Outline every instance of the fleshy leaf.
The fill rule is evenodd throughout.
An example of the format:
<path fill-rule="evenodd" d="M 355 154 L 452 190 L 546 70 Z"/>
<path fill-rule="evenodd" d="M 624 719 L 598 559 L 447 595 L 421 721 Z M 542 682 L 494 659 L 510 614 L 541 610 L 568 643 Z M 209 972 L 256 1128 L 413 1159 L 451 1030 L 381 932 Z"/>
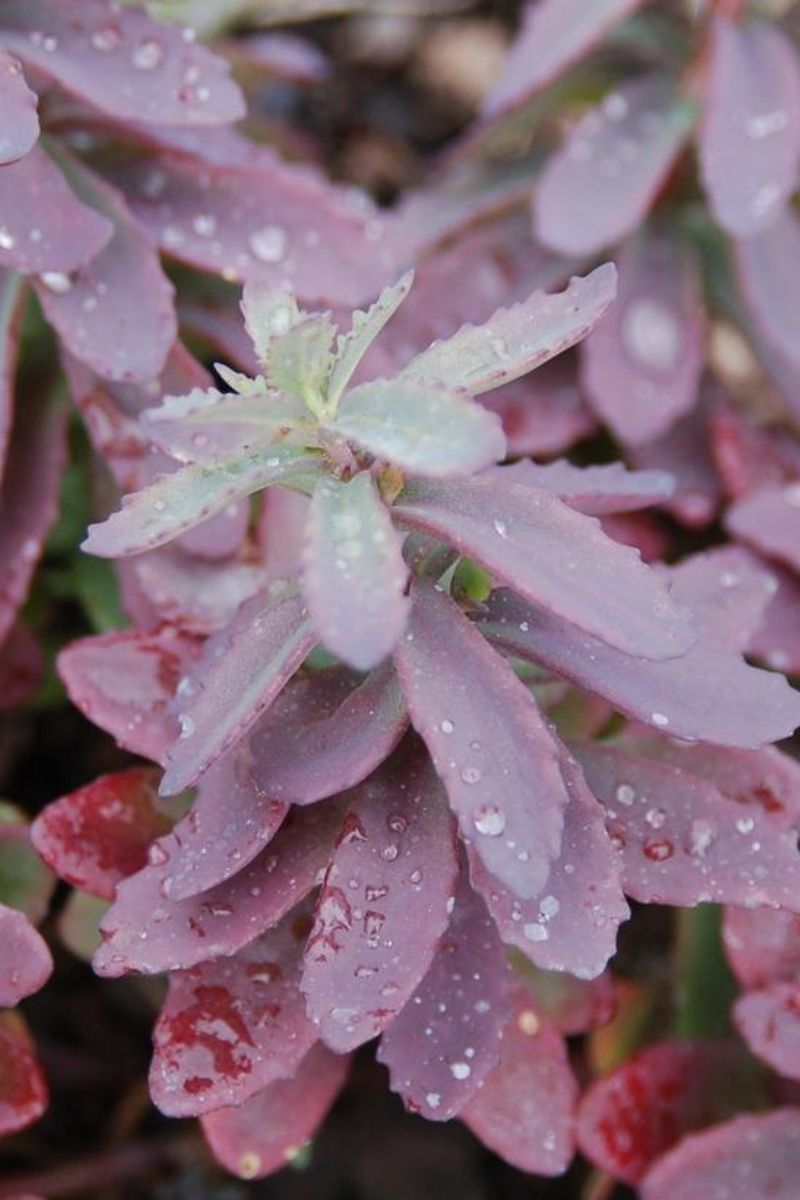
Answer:
<path fill-rule="evenodd" d="M 393 650 L 405 627 L 410 605 L 405 590 L 408 572 L 402 554 L 402 544 L 369 472 L 359 472 L 348 483 L 325 477 L 318 483 L 311 502 L 301 576 L 302 587 L 314 627 L 326 648 L 347 664 L 361 671 L 376 666 Z"/>
<path fill-rule="evenodd" d="M 606 96 L 600 106 L 587 113 L 569 133 L 565 144 L 550 160 L 541 177 L 534 197 L 534 220 L 537 236 L 547 247 L 564 254 L 591 255 L 622 239 L 643 220 L 691 130 L 694 116 L 692 105 L 677 92 L 670 78 L 655 74 L 630 81 Z"/>
<path fill-rule="evenodd" d="M 571 1069 L 564 1039 L 547 1018 L 538 1013 L 529 991 L 519 984 L 512 993 L 512 1014 L 503 1031 L 500 1062 L 487 1078 L 478 1093 L 460 1117 L 483 1143 L 513 1166 L 538 1175 L 555 1176 L 565 1171 L 574 1153 L 574 1115 L 578 1086 Z"/>
<path fill-rule="evenodd" d="M 673 477 L 675 485 L 674 496 L 664 505 L 681 523 L 691 529 L 704 528 L 713 521 L 722 500 L 723 488 L 712 452 L 714 448 L 709 433 L 708 389 L 701 384 L 701 392 L 698 404 L 685 416 L 677 421 L 662 437 L 632 448 L 630 456 L 635 466 L 644 469 L 665 471 Z"/>
<path fill-rule="evenodd" d="M 383 1035 L 377 1057 L 390 1071 L 391 1089 L 399 1094 L 407 1108 L 431 1120 L 449 1120 L 460 1112 L 476 1094 L 499 1059 L 500 1036 L 508 1018 L 507 989 L 507 967 L 504 951 L 495 927 L 481 899 L 471 889 L 466 878 L 461 877 L 450 922 L 423 981 Z"/>
<path fill-rule="evenodd" d="M 776 981 L 792 982 L 800 976 L 800 916 L 790 912 L 762 907 L 751 909 L 730 907 L 725 910 L 723 926 L 723 937 L 726 954 L 732 969 L 743 989 L 756 989 Z"/>
<path fill-rule="evenodd" d="M 777 588 L 777 582 L 764 563 L 740 546 L 727 545 L 685 558 L 670 570 L 673 597 L 692 609 L 701 643 L 719 650 L 745 654 L 763 619 L 765 611 Z"/>
<path fill-rule="evenodd" d="M 369 347 L 403 302 L 411 289 L 414 276 L 410 270 L 400 278 L 396 284 L 386 287 L 375 302 L 367 311 L 356 310 L 353 314 L 351 328 L 337 339 L 336 355 L 328 387 L 327 400 L 334 410 Z"/>
<path fill-rule="evenodd" d="M 195 781 L 228 750 L 245 736 L 270 705 L 305 659 L 317 641 L 300 596 L 290 592 L 273 598 L 262 592 L 242 604 L 230 624 L 206 643 L 199 665 L 185 685 L 176 703 L 181 732 L 168 757 L 168 765 L 161 788 L 164 795 L 180 791 Z"/>
<path fill-rule="evenodd" d="M 796 1080 L 800 1080 L 800 989 L 796 981 L 774 983 L 758 991 L 751 991 L 737 1000 L 733 1010 L 735 1023 L 745 1041 L 755 1055 L 772 1067 L 779 1075 Z"/>
<path fill-rule="evenodd" d="M 215 1156 L 227 1170 L 246 1180 L 265 1177 L 290 1163 L 321 1123 L 344 1083 L 350 1063 L 348 1056 L 334 1055 L 318 1042 L 303 1059 L 291 1078 L 278 1080 L 236 1108 L 226 1108 L 205 1115 L 202 1119 L 203 1132 Z"/>
<path fill-rule="evenodd" d="M 0 1007 L 12 1007 L 41 988 L 50 976 L 53 967 L 52 958 L 46 943 L 24 914 L 16 909 L 0 903 Z"/>
<path fill-rule="evenodd" d="M 794 573 L 770 563 L 768 567 L 771 575 L 777 580 L 778 587 L 767 609 L 764 621 L 751 640 L 749 651 L 752 655 L 762 660 L 773 669 L 791 674 L 800 674 L 800 582 Z"/>
<path fill-rule="evenodd" d="M 4 165 L 24 157 L 38 140 L 40 130 L 37 112 L 37 97 L 27 84 L 18 61 L 4 49 L 0 48 L 0 142 L 0 164 Z"/>
<path fill-rule="evenodd" d="M 83 962 L 90 963 L 102 940 L 99 925 L 109 906 L 108 902 L 80 891 L 72 891 L 59 913 L 56 922 L 59 939 L 66 948 Z"/>
<path fill-rule="evenodd" d="M 249 280 L 245 284 L 240 305 L 247 333 L 252 343 L 256 358 L 262 367 L 266 365 L 270 346 L 274 338 L 292 328 L 303 316 L 293 294 L 261 280 Z"/>
<path fill-rule="evenodd" d="M 608 971 L 591 980 L 583 980 L 565 972 L 544 970 L 527 963 L 518 969 L 530 993 L 528 1000 L 533 1003 L 537 1013 L 546 1017 L 558 1031 L 567 1036 L 580 1034 L 603 1028 L 614 1018 L 618 1006 L 615 981 Z"/>
<path fill-rule="evenodd" d="M 800 569 L 800 482 L 785 486 L 767 485 L 741 498 L 730 507 L 726 515 L 726 524 L 729 532 L 754 546 L 759 551 L 788 565 L 796 572 Z"/>
<path fill-rule="evenodd" d="M 241 1103 L 276 1080 L 291 1076 L 317 1039 L 315 1027 L 306 1016 L 299 981 L 302 941 L 307 928 L 308 914 L 302 909 L 290 913 L 277 928 L 254 939 L 234 956 L 211 961 L 171 976 L 168 997 L 153 1031 L 154 1053 L 149 1079 L 151 1096 L 161 1111 L 170 1116 L 194 1116 Z"/>
<path fill-rule="evenodd" d="M 267 378 L 270 384 L 279 391 L 295 397 L 304 402 L 319 401 L 323 394 L 333 360 L 332 346 L 336 330 L 329 313 L 316 313 L 299 319 L 285 332 L 273 334 L 266 352 L 265 365 Z"/>
<path fill-rule="evenodd" d="M 0 1013 L 0 1135 L 8 1135 L 23 1129 L 39 1118 L 47 1107 L 48 1093 L 46 1081 L 36 1055 L 31 1036 L 23 1019 L 17 1012 Z"/>
<path fill-rule="evenodd" d="M 501 418 L 507 441 L 508 454 L 513 457 L 522 456 L 547 457 L 565 452 L 576 442 L 594 433 L 598 424 L 586 405 L 577 385 L 575 364 L 568 354 L 544 364 L 533 373 L 492 392 L 484 393 L 482 403 Z"/>
<path fill-rule="evenodd" d="M 424 532 L 444 538 L 530 602 L 629 653 L 652 658 L 672 658 L 686 650 L 693 639 L 687 613 L 674 605 L 663 582 L 642 564 L 637 553 L 605 536 L 597 520 L 574 511 L 553 495 L 515 483 L 507 484 L 490 475 L 447 484 L 414 482 L 406 488 L 393 509 L 396 518 Z"/>
<path fill-rule="evenodd" d="M 547 464 L 522 461 L 494 469 L 497 480 L 508 480 L 552 493 L 571 507 L 588 515 L 599 515 L 633 511 L 662 502 L 672 494 L 673 487 L 671 477 L 662 471 L 628 471 L 622 463 L 583 467 L 577 467 L 564 458 Z"/>
<path fill-rule="evenodd" d="M 753 20 L 740 22 L 719 14 L 713 22 L 704 118 L 701 128 L 700 157 L 704 185 L 717 220 L 729 233 L 747 237 L 769 226 L 796 189 L 800 155 L 800 74 L 795 47 L 772 22 Z"/>
<path fill-rule="evenodd" d="M 800 362 L 797 313 L 800 305 L 800 279 L 794 265 L 800 260 L 800 222 L 790 206 L 782 211 L 768 228 L 756 235 L 733 242 L 739 282 L 743 296 L 756 326 L 766 343 L 796 367 Z"/>
<path fill-rule="evenodd" d="M 489 872 L 521 898 L 535 896 L 546 879 L 550 864 L 558 852 L 567 793 L 558 765 L 559 748 L 527 689 L 505 662 L 491 648 L 450 599 L 431 586 L 417 585 L 408 633 L 394 656 L 414 725 L 425 740 L 467 844 L 472 844 Z"/>
<path fill-rule="evenodd" d="M 409 1000 L 430 965 L 447 922 L 457 869 L 451 818 L 429 766 L 420 754 L 411 764 L 399 756 L 355 792 L 318 900 L 315 922 L 306 947 L 302 987 L 306 995 L 309 1014 L 318 1025 L 323 1042 L 338 1053 L 353 1049 L 381 1032 Z"/>
<path fill-rule="evenodd" d="M 217 632 L 232 619 L 239 606 L 268 584 L 268 570 L 265 562 L 229 559 L 223 565 L 206 561 L 175 546 L 125 560 L 117 565 L 117 574 L 121 577 L 123 605 L 138 627 L 145 631 L 154 631 L 164 623 L 176 626 L 191 634 L 206 635 Z"/>
<path fill-rule="evenodd" d="M 552 294 L 534 292 L 525 300 L 507 309 L 501 308 L 482 326 L 465 325 L 450 338 L 435 342 L 403 369 L 398 378 L 430 385 L 464 389 L 474 396 L 513 381 L 579 342 L 601 318 L 613 300 L 616 292 L 616 271 L 612 264 L 605 264 L 585 277 L 574 277 L 563 292 Z"/>
<path fill-rule="evenodd" d="M 40 924 L 47 914 L 57 881 L 47 866 L 43 863 L 31 841 L 30 831 L 23 814 L 11 806 L 0 805 L 0 902 L 23 913 L 34 926 Z"/>

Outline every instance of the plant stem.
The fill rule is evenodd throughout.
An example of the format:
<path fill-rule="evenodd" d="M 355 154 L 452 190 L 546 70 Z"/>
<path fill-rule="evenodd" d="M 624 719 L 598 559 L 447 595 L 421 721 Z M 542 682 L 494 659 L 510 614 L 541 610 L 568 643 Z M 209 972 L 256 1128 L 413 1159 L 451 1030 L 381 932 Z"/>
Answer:
<path fill-rule="evenodd" d="M 730 1005 L 737 989 L 724 955 L 720 934 L 721 911 L 717 905 L 703 904 L 693 908 L 677 910 L 675 957 L 675 1011 L 673 1030 L 677 1036 L 692 1038 L 723 1036 L 730 1031 Z"/>

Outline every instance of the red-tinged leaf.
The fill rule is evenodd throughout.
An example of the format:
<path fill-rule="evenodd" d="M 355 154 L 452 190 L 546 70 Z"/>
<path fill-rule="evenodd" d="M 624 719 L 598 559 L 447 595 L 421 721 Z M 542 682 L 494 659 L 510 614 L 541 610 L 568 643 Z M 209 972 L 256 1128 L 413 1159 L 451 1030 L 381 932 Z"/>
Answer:
<path fill-rule="evenodd" d="M 656 563 L 667 558 L 672 547 L 673 538 L 668 530 L 654 517 L 644 513 L 610 514 L 601 518 L 601 524 L 605 533 L 614 540 L 632 547 L 638 551 L 643 561 L 648 564 Z"/>
<path fill-rule="evenodd" d="M 209 635 L 218 631 L 232 619 L 238 607 L 268 584 L 268 571 L 264 562 L 227 558 L 223 563 L 205 561 L 177 546 L 173 546 L 119 562 L 116 567 L 127 591 L 123 596 L 127 612 L 129 602 L 135 605 L 135 624 L 148 632 L 163 624 L 175 625 L 190 634 Z M 238 516 L 223 514 L 224 519 L 237 524 Z"/>
<path fill-rule="evenodd" d="M 499 308 L 482 326 L 465 325 L 445 340 L 435 342 L 403 368 L 399 379 L 453 389 L 462 388 L 475 396 L 513 381 L 581 341 L 600 319 L 614 300 L 616 289 L 616 270 L 612 264 L 605 264 L 585 277 L 573 277 L 564 291 L 554 294 L 536 291 L 510 308 Z"/>
<path fill-rule="evenodd" d="M 191 784 L 248 733 L 297 670 L 317 641 L 300 596 L 291 591 L 274 597 L 262 592 L 242 604 L 230 624 L 206 643 L 201 659 L 175 703 L 181 733 L 170 752 L 162 787 L 164 795 L 180 791 Z"/>
<path fill-rule="evenodd" d="M 117 899 L 100 924 L 104 942 L 93 959 L 96 972 L 112 978 L 133 971 L 149 974 L 193 967 L 197 964 L 234 953 L 274 925 L 317 885 L 342 823 L 342 807 L 330 801 L 290 816 L 271 843 L 243 870 L 224 883 L 196 897 L 175 901 L 169 898 L 173 838 L 161 839 L 152 850 L 150 865 L 118 886 Z"/>
<path fill-rule="evenodd" d="M 742 497 L 729 508 L 726 515 L 726 526 L 730 533 L 748 543 L 761 552 L 784 563 L 796 571 L 800 570 L 800 482 L 783 486 L 769 484 Z"/>
<path fill-rule="evenodd" d="M 411 764 L 398 757 L 355 792 L 318 900 L 315 923 L 308 940 L 302 984 L 309 1014 L 318 1026 L 323 1042 L 337 1052 L 349 1051 L 380 1033 L 406 1004 L 430 966 L 439 940 L 447 925 L 456 875 L 455 849 L 450 816 L 431 769 L 420 754 Z"/>
<path fill-rule="evenodd" d="M 215 1157 L 228 1171 L 246 1180 L 265 1177 L 290 1163 L 322 1122 L 344 1083 L 350 1064 L 350 1057 L 333 1054 L 318 1042 L 304 1058 L 291 1078 L 278 1080 L 236 1108 L 222 1109 L 205 1115 L 202 1119 L 203 1132 Z"/>
<path fill-rule="evenodd" d="M 483 1085 L 488 1074 L 498 1062 L 501 1034 L 508 1019 L 507 980 L 508 969 L 502 944 L 483 902 L 471 889 L 465 876 L 457 888 L 453 913 L 429 969 L 416 991 L 383 1035 L 376 1057 L 389 1069 L 392 1090 L 400 1095 L 407 1109 L 431 1120 L 446 1121 L 460 1113 Z"/>
<path fill-rule="evenodd" d="M 415 482 L 407 486 L 392 511 L 403 523 L 451 542 L 459 551 L 473 559 L 531 603 L 629 653 L 651 658 L 671 658 L 684 652 L 693 640 L 687 613 L 674 605 L 663 582 L 641 562 L 637 552 L 607 538 L 596 519 L 574 511 L 553 495 L 515 483 L 506 484 L 491 475 L 445 484 Z"/>
<path fill-rule="evenodd" d="M 74 275 L 66 280 L 45 274 L 35 288 L 45 314 L 72 355 L 103 377 L 121 381 L 150 382 L 162 369 L 178 332 L 173 303 L 174 288 L 163 272 L 155 249 L 135 224 L 123 199 L 108 185 L 71 158 L 65 163 L 70 179 L 82 197 L 111 221 L 115 232 L 106 246 Z"/>
<path fill-rule="evenodd" d="M 24 281 L 17 273 L 0 268 L 0 472 L 5 461 L 8 441 L 12 427 L 14 404 L 14 391 L 19 350 L 20 333 L 27 293 Z"/>
<path fill-rule="evenodd" d="M 28 273 L 46 273 L 53 283 L 69 282 L 65 274 L 84 265 L 109 242 L 114 228 L 107 219 L 81 202 L 65 181 L 61 172 L 43 149 L 37 146 L 17 162 L 4 166 L 0 174 L 0 266 Z M 26 197 L 24 205 L 19 204 L 20 196 Z M 38 237 L 30 237 L 33 230 L 39 233 Z"/>
<path fill-rule="evenodd" d="M 285 163 L 267 148 L 245 159 L 239 154 L 219 164 L 167 152 L 109 169 L 108 175 L 128 196 L 134 211 L 148 233 L 158 241 L 164 252 L 183 262 L 231 280 L 263 280 L 279 286 L 289 277 L 299 296 L 328 303 L 357 304 L 378 292 L 394 269 L 392 248 L 370 202 L 354 203 L 351 196 L 311 168 Z M 327 252 L 319 253 L 323 242 Z"/>
<path fill-rule="evenodd" d="M 667 433 L 646 445 L 639 445 L 632 449 L 630 456 L 635 466 L 646 469 L 665 471 L 674 478 L 675 489 L 672 497 L 664 506 L 680 523 L 691 529 L 704 528 L 714 520 L 722 499 L 722 488 L 710 438 L 706 398 L 701 390 L 700 402 L 685 416 L 676 422 Z"/>
<path fill-rule="evenodd" d="M 633 80 L 606 96 L 601 105 L 587 113 L 570 132 L 563 147 L 551 158 L 540 179 L 534 198 L 534 220 L 537 236 L 549 248 L 565 254 L 592 255 L 625 237 L 641 223 L 677 158 L 690 131 L 694 115 L 692 105 L 677 92 L 670 78 L 656 74 Z"/>
<path fill-rule="evenodd" d="M 592 49 L 612 27 L 637 8 L 642 0 L 598 0 L 588 5 L 583 0 L 540 0 L 526 6 L 519 32 L 509 51 L 498 79 L 484 101 L 483 116 L 492 120 L 527 103 L 543 88 Z"/>
<path fill-rule="evenodd" d="M 673 486 L 670 476 L 660 471 L 629 471 L 620 462 L 599 466 L 577 467 L 564 458 L 545 465 L 524 461 L 496 468 L 493 473 L 498 480 L 508 480 L 552 493 L 574 509 L 589 515 L 600 515 L 633 511 L 662 502 L 672 494 Z"/>
<path fill-rule="evenodd" d="M 45 672 L 44 656 L 36 638 L 27 627 L 18 622 L 12 626 L 0 648 L 0 711 L 11 710 L 27 703 L 35 694 L 42 682 Z"/>
<path fill-rule="evenodd" d="M 521 899 L 537 895 L 559 848 L 567 791 L 558 766 L 559 746 L 539 712 L 530 693 L 502 658 L 496 654 L 450 599 L 430 586 L 416 586 L 409 630 L 394 656 L 413 724 L 425 740 L 467 844 L 472 844 L 487 870 Z"/>
<path fill-rule="evenodd" d="M 638 445 L 662 436 L 695 404 L 704 356 L 704 333 L 698 272 L 690 249 L 671 233 L 649 229 L 625 244 L 619 264 L 619 290 L 617 303 L 584 344 L 582 366 L 582 382 L 588 402 L 624 445 Z"/>
<path fill-rule="evenodd" d="M 538 1175 L 555 1176 L 566 1171 L 574 1152 L 574 1114 L 579 1089 L 570 1065 L 564 1038 L 544 1015 L 540 1014 L 529 991 L 518 983 L 512 995 L 512 1014 L 503 1031 L 500 1063 L 487 1078 L 478 1094 L 460 1117 L 483 1143 L 513 1166 Z"/>
<path fill-rule="evenodd" d="M 738 656 L 695 645 L 683 657 L 654 663 L 611 648 L 598 639 L 579 634 L 558 619 L 519 601 L 508 589 L 495 590 L 487 604 L 486 620 L 481 623 L 484 634 L 510 654 L 543 665 L 556 674 L 602 696 L 623 713 L 679 738 L 708 740 L 722 745 L 755 748 L 790 735 L 800 722 L 800 699 L 781 676 L 750 667 Z"/>
<path fill-rule="evenodd" d="M 752 991 L 738 999 L 733 1010 L 735 1024 L 751 1051 L 783 1077 L 800 1080 L 800 986 L 797 981 L 773 983 L 758 991 Z"/>
<path fill-rule="evenodd" d="M 24 914 L 16 909 L 0 903 L 0 1007 L 13 1007 L 25 998 L 41 989 L 51 974 L 53 966 L 52 958 L 46 943 Z"/>
<path fill-rule="evenodd" d="M 577 385 L 575 367 L 568 356 L 555 359 L 537 369 L 534 373 L 500 389 L 483 395 L 482 403 L 501 418 L 507 442 L 508 454 L 513 457 L 524 456 L 544 457 L 565 452 L 576 442 L 596 432 L 596 420 L 584 402 Z"/>
<path fill-rule="evenodd" d="M 795 574 L 772 563 L 766 564 L 771 574 L 777 581 L 778 587 L 766 611 L 764 620 L 753 636 L 749 648 L 749 653 L 762 660 L 771 668 L 789 674 L 800 674 L 800 581 Z"/>
<path fill-rule="evenodd" d="M 716 218 L 728 232 L 746 237 L 768 227 L 795 191 L 800 163 L 800 70 L 794 45 L 773 23 L 759 20 L 737 21 L 720 14 L 712 25 L 704 118 L 701 126 L 700 157 L 704 185 Z"/>
<path fill-rule="evenodd" d="M 371 674 L 359 685 L 317 713 L 307 708 L 306 691 L 297 717 L 289 721 L 267 721 L 253 733 L 250 741 L 255 779 L 266 794 L 280 801 L 295 804 L 309 804 L 346 790 L 362 782 L 395 748 L 407 726 L 407 717 L 401 689 L 389 664 Z M 318 672 L 309 678 L 305 687 L 313 689 Z"/>
<path fill-rule="evenodd" d="M 0 1013 L 0 1136 L 18 1132 L 39 1119 L 47 1107 L 48 1093 L 46 1081 L 35 1052 L 31 1036 L 21 1016 L 15 1012 Z"/>
<path fill-rule="evenodd" d="M 149 1077 L 150 1092 L 156 1106 L 168 1116 L 195 1116 L 240 1103 L 276 1080 L 290 1077 L 317 1039 L 315 1027 L 305 1014 L 304 1002 L 299 987 L 302 942 L 307 930 L 308 914 L 302 909 L 291 912 L 277 928 L 256 938 L 235 955 L 211 961 L 171 976 L 168 997 L 153 1031 L 154 1054 Z"/>
<path fill-rule="evenodd" d="M 257 529 L 257 540 L 263 548 L 268 565 L 270 582 L 298 578 L 310 499 L 301 493 L 279 488 L 262 493 L 261 508 Z"/>
<path fill-rule="evenodd" d="M 615 950 L 618 926 L 628 918 L 629 910 L 622 891 L 622 870 L 605 830 L 605 812 L 590 793 L 577 763 L 564 752 L 560 766 L 569 795 L 560 850 L 541 889 L 533 899 L 523 900 L 501 885 L 471 853 L 471 872 L 474 885 L 483 895 L 505 942 L 518 948 L 533 963 L 548 970 L 566 972 L 581 979 L 592 979 L 601 974 Z"/>
<path fill-rule="evenodd" d="M 766 427 L 753 424 L 721 396 L 709 415 L 710 446 L 715 466 L 730 498 L 736 499 L 768 483 L 788 483 L 800 476 L 800 448 L 787 431 L 778 426 Z"/>
<path fill-rule="evenodd" d="M 676 1144 L 685 1133 L 702 1127 L 727 1114 L 744 1102 L 740 1085 L 746 1081 L 750 1068 L 740 1049 L 729 1042 L 673 1041 L 652 1044 L 588 1088 L 578 1108 L 578 1147 L 597 1166 L 618 1179 L 632 1184 L 639 1181 L 654 1161 Z M 673 1193 L 669 1200 L 677 1200 L 684 1193 Z"/>
<path fill-rule="evenodd" d="M 102 776 L 91 783 L 49 804 L 34 822 L 31 833 L 35 847 L 46 863 L 65 881 L 93 895 L 112 900 L 118 883 L 146 865 L 149 844 L 172 828 L 173 821 L 158 801 L 159 772 L 151 768 L 132 768 L 116 773 Z"/>
<path fill-rule="evenodd" d="M 544 970 L 525 964 L 524 968 L 518 968 L 533 997 L 533 1003 L 537 1013 L 544 1016 L 564 1035 L 571 1036 L 602 1028 L 612 1020 L 617 1010 L 617 999 L 615 982 L 610 973 L 606 972 L 591 980 L 583 980 L 564 972 Z"/>
<path fill-rule="evenodd" d="M 756 989 L 777 981 L 794 982 L 800 975 L 800 916 L 790 912 L 762 907 L 753 909 L 729 907 L 725 910 L 723 925 L 723 939 L 727 958 L 741 986 L 746 989 Z"/>
<path fill-rule="evenodd" d="M 408 571 L 402 555 L 402 542 L 395 530 L 370 473 L 363 470 L 347 482 L 325 477 L 318 483 L 310 504 L 300 581 L 314 627 L 326 649 L 357 670 L 369 670 L 390 654 L 405 629 L 410 602 L 405 593 Z"/>
<path fill-rule="evenodd" d="M 745 1180 L 747 1200 L 794 1200 L 800 1169 L 800 1109 L 787 1108 L 751 1116 L 741 1116 L 716 1127 L 682 1140 L 677 1147 L 658 1161 L 642 1182 L 641 1191 L 642 1200 L 738 1200 L 743 1197 L 742 1186 Z"/>
<path fill-rule="evenodd" d="M 178 734 L 177 722 L 168 710 L 178 684 L 197 657 L 200 648 L 197 641 L 166 627 L 152 634 L 141 634 L 135 631 L 116 632 L 82 639 L 67 646 L 58 654 L 57 667 L 71 700 L 89 720 L 111 734 L 123 748 L 161 763 Z"/>
<path fill-rule="evenodd" d="M 700 640 L 704 645 L 734 653 L 746 653 L 754 635 L 764 619 L 764 614 L 777 589 L 777 582 L 764 563 L 739 546 L 728 545 L 685 558 L 669 571 L 674 599 L 692 609 Z"/>
<path fill-rule="evenodd" d="M 43 550 L 46 537 L 58 514 L 61 480 L 66 458 L 66 410 L 58 399 L 29 396 L 26 403 L 17 405 L 0 492 L 0 644 L 5 639 L 28 592 L 33 575 Z"/>
<path fill-rule="evenodd" d="M 3 5 L 2 24 L 4 42 L 29 65 L 67 91 L 122 121 L 202 125 L 230 122 L 244 116 L 244 103 L 238 86 L 230 80 L 227 62 L 175 29 L 153 21 L 143 11 L 110 9 L 105 0 L 11 0 Z"/>
<path fill-rule="evenodd" d="M 689 907 L 706 902 L 800 908 L 800 865 L 796 832 L 782 829 L 758 804 L 735 804 L 705 779 L 676 767 L 610 747 L 581 745 L 578 754 L 592 792 L 607 809 L 609 834 L 621 857 L 625 893 L 640 901 Z"/>
<path fill-rule="evenodd" d="M 27 86 L 19 61 L 0 46 L 0 136 L 0 164 L 4 165 L 24 157 L 38 140 L 40 130 L 37 112 L 37 95 Z"/>
<path fill-rule="evenodd" d="M 740 287 L 756 328 L 769 348 L 773 348 L 795 368 L 800 364 L 800 342 L 798 338 L 798 312 L 800 305 L 800 277 L 796 268 L 800 260 L 800 224 L 791 207 L 786 207 L 768 228 L 755 236 L 734 241 L 735 257 Z"/>

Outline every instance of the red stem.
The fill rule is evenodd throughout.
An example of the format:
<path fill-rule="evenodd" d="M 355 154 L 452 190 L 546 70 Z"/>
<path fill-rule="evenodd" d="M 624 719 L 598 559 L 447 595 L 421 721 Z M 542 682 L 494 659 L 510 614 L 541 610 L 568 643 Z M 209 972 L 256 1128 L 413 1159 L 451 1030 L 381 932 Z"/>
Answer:
<path fill-rule="evenodd" d="M 39 1194 L 54 1200 L 59 1197 L 85 1196 L 98 1190 L 114 1186 L 123 1181 L 149 1174 L 160 1166 L 176 1164 L 187 1159 L 190 1153 L 196 1153 L 197 1139 L 195 1135 L 182 1134 L 147 1140 L 84 1156 L 67 1164 L 39 1171 L 23 1173 L 7 1177 L 0 1182 L 0 1200 L 14 1200 L 23 1194 Z"/>

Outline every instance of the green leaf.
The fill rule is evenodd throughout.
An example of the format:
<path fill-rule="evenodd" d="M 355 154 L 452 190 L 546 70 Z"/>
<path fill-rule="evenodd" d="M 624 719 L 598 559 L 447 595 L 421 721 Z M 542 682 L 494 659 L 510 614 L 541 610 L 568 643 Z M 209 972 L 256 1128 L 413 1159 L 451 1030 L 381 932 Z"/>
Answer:
<path fill-rule="evenodd" d="M 403 302 L 411 289 L 415 273 L 410 270 L 396 283 L 384 289 L 374 304 L 367 311 L 357 310 L 353 312 L 351 329 L 337 339 L 337 351 L 328 389 L 328 407 L 335 414 L 340 399 L 367 350 Z"/>

